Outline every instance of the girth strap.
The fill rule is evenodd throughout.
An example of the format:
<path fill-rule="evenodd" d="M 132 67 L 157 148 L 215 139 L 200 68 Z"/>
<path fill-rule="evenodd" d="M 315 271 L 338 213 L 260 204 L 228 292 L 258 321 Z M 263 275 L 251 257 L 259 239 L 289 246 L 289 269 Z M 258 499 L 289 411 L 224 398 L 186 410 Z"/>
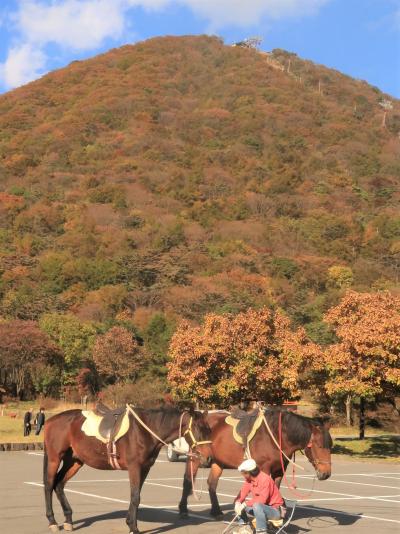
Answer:
<path fill-rule="evenodd" d="M 116 445 L 116 442 L 112 440 L 107 443 L 107 448 L 108 460 L 112 468 L 117 470 L 121 470 L 121 468 L 118 461 L 118 457 Z"/>

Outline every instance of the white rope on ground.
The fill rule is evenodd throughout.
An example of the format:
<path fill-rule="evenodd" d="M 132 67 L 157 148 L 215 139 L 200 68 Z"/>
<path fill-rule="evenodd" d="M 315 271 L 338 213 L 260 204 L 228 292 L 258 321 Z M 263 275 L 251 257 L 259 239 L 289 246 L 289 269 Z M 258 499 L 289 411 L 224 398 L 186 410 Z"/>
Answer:
<path fill-rule="evenodd" d="M 224 534 L 229 530 L 232 525 L 241 514 L 236 514 L 234 517 L 223 531 L 222 534 Z"/>

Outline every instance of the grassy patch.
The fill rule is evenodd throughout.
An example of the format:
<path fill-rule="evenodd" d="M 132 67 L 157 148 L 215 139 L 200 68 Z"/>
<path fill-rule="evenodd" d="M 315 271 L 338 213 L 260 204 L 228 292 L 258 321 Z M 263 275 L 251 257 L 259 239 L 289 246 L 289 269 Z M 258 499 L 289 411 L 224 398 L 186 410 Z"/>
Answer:
<path fill-rule="evenodd" d="M 7 415 L 0 417 L 0 443 L 6 443 L 10 442 L 14 443 L 23 442 L 38 442 L 43 440 L 43 430 L 39 436 L 36 436 L 34 432 L 34 426 L 30 436 L 24 437 L 23 434 L 23 418 L 12 418 Z"/>
<path fill-rule="evenodd" d="M 358 435 L 359 431 L 358 427 L 339 426 L 335 426 L 330 428 L 330 432 L 334 440 L 339 439 L 336 436 L 343 438 L 348 436 L 348 440 L 349 439 L 353 438 Z M 367 427 L 366 429 L 366 433 L 368 437 L 377 436 L 381 436 L 387 432 L 390 434 L 396 431 L 395 429 L 389 430 L 378 429 Z"/>
<path fill-rule="evenodd" d="M 81 408 L 80 404 L 66 403 L 57 401 L 53 401 L 46 399 L 45 402 L 30 401 L 20 402 L 22 401 L 9 402 L 5 405 L 0 405 L 0 443 L 9 443 L 38 442 L 43 440 L 43 429 L 39 436 L 35 436 L 35 425 L 32 424 L 32 430 L 30 436 L 26 437 L 23 436 L 23 418 L 26 411 L 33 408 L 32 418 L 33 420 L 39 410 L 39 407 L 44 405 L 45 409 L 46 420 L 55 414 L 68 409 L 77 408 Z"/>
<path fill-rule="evenodd" d="M 336 438 L 334 441 L 334 445 L 332 453 L 346 455 L 360 458 L 373 459 L 398 458 L 400 455 L 400 436 L 396 435 L 385 434 L 385 435 L 370 436 L 362 440 L 354 438 Z"/>

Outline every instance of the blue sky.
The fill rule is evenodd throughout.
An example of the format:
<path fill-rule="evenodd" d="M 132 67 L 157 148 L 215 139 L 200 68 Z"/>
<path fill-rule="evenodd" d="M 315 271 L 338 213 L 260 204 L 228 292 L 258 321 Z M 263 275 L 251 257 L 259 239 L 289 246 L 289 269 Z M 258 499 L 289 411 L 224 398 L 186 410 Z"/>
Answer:
<path fill-rule="evenodd" d="M 396 97 L 400 97 L 400 0 L 0 0 L 0 93 L 39 77 L 46 72 L 66 65 L 75 59 L 83 59 L 105 51 L 110 48 L 160 35 L 178 35 L 207 33 L 220 35 L 228 44 L 252 35 L 263 36 L 262 49 L 282 48 L 296 53 L 300 56 L 339 70 L 356 78 L 363 79 Z"/>

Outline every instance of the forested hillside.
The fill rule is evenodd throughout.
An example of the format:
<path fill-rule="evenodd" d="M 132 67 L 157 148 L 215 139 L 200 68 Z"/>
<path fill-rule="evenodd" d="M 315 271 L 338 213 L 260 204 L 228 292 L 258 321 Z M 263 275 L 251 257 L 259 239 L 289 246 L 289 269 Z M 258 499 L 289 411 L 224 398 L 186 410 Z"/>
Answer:
<path fill-rule="evenodd" d="M 0 96 L 0 259 L 1 263 L 0 314 L 3 320 L 33 320 L 66 354 L 64 329 L 84 343 L 68 356 L 65 383 L 77 374 L 95 343 L 101 358 L 102 342 L 112 343 L 120 328 L 135 331 L 141 363 L 147 373 L 163 376 L 167 343 L 181 317 L 199 323 L 207 312 L 241 312 L 250 307 L 281 306 L 296 326 L 304 325 L 312 340 L 324 344 L 333 339 L 321 316 L 349 286 L 358 291 L 390 289 L 398 293 L 400 270 L 400 103 L 376 88 L 278 49 L 269 54 L 225 45 L 216 37 L 162 37 L 111 51 L 93 59 L 72 64 L 22 88 Z M 383 100 L 392 100 L 393 107 L 384 118 Z"/>

